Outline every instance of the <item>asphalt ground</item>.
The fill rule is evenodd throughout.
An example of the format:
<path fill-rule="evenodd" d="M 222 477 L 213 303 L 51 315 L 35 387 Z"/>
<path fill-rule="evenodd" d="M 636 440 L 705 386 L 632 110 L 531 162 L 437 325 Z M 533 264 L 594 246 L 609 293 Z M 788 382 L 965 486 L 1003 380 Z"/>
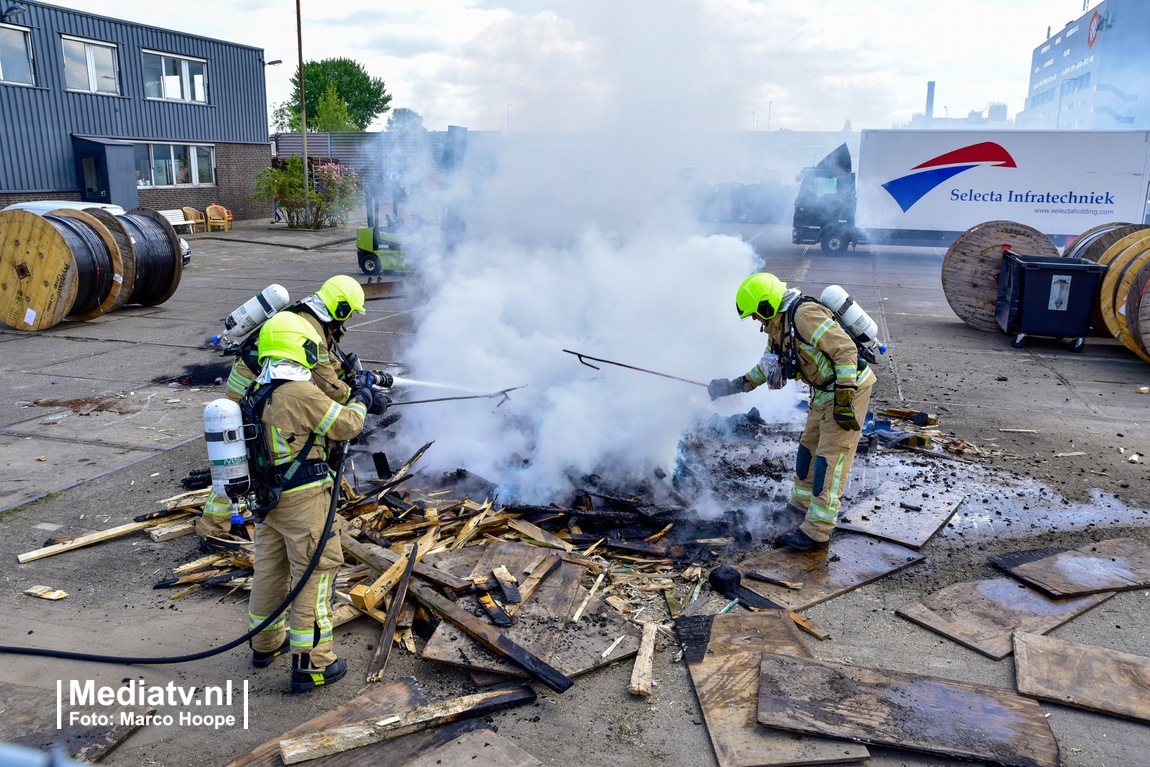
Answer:
<path fill-rule="evenodd" d="M 304 234 L 257 224 L 190 239 L 194 255 L 174 296 L 159 307 L 127 307 L 89 322 L 67 322 L 34 334 L 0 328 L 0 384 L 11 393 L 0 405 L 0 453 L 7 476 L 0 482 L 0 609 L 10 619 L 5 644 L 163 657 L 199 651 L 239 636 L 246 626 L 244 601 L 205 592 L 174 600 L 151 585 L 195 553 L 191 537 L 159 544 L 139 535 L 21 565 L 16 556 L 39 547 L 51 535 L 78 535 L 122 524 L 183 490 L 178 481 L 205 462 L 201 405 L 223 394 L 210 374 L 222 360 L 206 343 L 226 314 L 273 281 L 302 297 L 336 272 L 360 276 L 348 231 Z M 815 248 L 793 246 L 782 229 L 748 227 L 739 233 L 754 245 L 766 268 L 812 293 L 829 283 L 842 284 L 876 319 L 889 342 L 871 408 L 904 407 L 936 413 L 942 434 L 978 447 L 982 454 L 948 458 L 889 451 L 859 458 L 851 493 L 862 494 L 891 479 L 959 488 L 968 498 L 953 521 L 925 550 L 926 562 L 807 610 L 806 615 L 832 633 L 831 641 L 811 643 L 816 657 L 1013 688 L 1013 660 L 993 661 L 895 616 L 895 610 L 953 582 L 994 575 L 987 554 L 1124 537 L 1150 540 L 1145 521 L 1150 502 L 1150 474 L 1130 456 L 1147 454 L 1146 397 L 1136 390 L 1150 382 L 1150 367 L 1112 340 L 1091 337 L 1081 355 L 1052 340 L 1031 339 L 1023 349 L 1012 349 L 1008 335 L 981 332 L 962 323 L 949 308 L 940 284 L 941 249 L 867 247 L 829 258 Z M 284 667 L 255 673 L 244 647 L 189 664 L 122 666 L 22 656 L 6 657 L 0 681 L 41 688 L 50 703 L 59 685 L 82 679 L 112 686 L 138 674 L 150 685 L 250 685 L 249 729 L 145 726 L 102 762 L 109 765 L 217 765 L 362 692 L 361 675 L 378 641 L 378 628 L 358 620 L 340 630 L 339 644 L 353 671 L 342 684 L 309 696 L 288 695 Z M 628 663 L 589 674 L 562 696 L 541 688 L 537 704 L 491 717 L 499 731 L 548 765 L 715 765 L 694 693 L 673 641 L 663 636 L 658 645 L 655 693 L 644 701 L 627 695 Z M 1142 764 L 1150 741 L 1145 725 L 1047 704 L 1048 719 L 1060 743 L 1063 765 Z M 1150 656 L 1145 590 L 1127 591 L 1053 632 L 1052 636 Z M 410 314 L 419 297 L 415 281 L 405 298 L 371 302 L 368 315 L 349 325 L 358 350 L 370 366 L 400 365 L 397 340 L 411 331 Z M 388 675 L 415 677 L 430 692 L 449 696 L 471 690 L 464 673 L 394 652 Z M 872 748 L 871 764 L 885 767 L 962 763 L 890 749 Z M 22 594 L 34 584 L 63 589 L 71 596 L 53 603 Z"/>

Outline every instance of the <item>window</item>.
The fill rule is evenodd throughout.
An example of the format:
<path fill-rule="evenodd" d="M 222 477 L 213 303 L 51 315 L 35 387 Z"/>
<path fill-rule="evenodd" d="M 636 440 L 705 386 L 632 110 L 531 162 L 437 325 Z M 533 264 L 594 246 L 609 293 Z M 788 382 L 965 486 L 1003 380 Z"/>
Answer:
<path fill-rule="evenodd" d="M 206 103 L 206 62 L 202 60 L 185 58 L 150 52 L 143 52 L 143 63 L 145 86 L 145 94 L 146 98 L 175 100 Z"/>
<path fill-rule="evenodd" d="M 135 166 L 138 186 L 170 186 L 211 185 L 215 183 L 214 174 L 214 159 L 213 148 L 209 146 L 177 144 L 135 144 Z"/>
<path fill-rule="evenodd" d="M 69 37 L 63 37 L 62 41 L 65 67 L 65 85 L 68 90 L 94 93 L 119 94 L 116 47 L 109 44 Z"/>
<path fill-rule="evenodd" d="M 0 25 L 0 82 L 33 85 L 33 76 L 31 50 L 28 31 L 20 28 Z"/>

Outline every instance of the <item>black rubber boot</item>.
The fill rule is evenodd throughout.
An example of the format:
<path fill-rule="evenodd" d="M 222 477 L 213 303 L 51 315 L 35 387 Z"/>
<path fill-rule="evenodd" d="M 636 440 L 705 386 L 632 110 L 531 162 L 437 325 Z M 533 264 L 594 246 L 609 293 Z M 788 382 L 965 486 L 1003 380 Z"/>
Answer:
<path fill-rule="evenodd" d="M 268 652 L 255 650 L 253 649 L 251 665 L 256 668 L 268 668 L 276 657 L 288 652 L 290 648 L 290 640 L 286 637 L 280 646 L 273 650 Z"/>
<path fill-rule="evenodd" d="M 291 689 L 293 693 L 299 693 L 311 691 L 317 687 L 332 684 L 341 679 L 347 672 L 346 662 L 342 658 L 337 659 L 323 669 L 314 668 L 311 663 L 309 653 L 293 654 L 292 658 L 293 664 L 291 680 Z"/>
<path fill-rule="evenodd" d="M 802 529 L 797 529 L 793 531 L 783 535 L 780 539 L 784 546 L 800 551 L 808 551 L 826 548 L 829 544 L 829 539 L 826 541 L 817 541 L 810 537 Z"/>

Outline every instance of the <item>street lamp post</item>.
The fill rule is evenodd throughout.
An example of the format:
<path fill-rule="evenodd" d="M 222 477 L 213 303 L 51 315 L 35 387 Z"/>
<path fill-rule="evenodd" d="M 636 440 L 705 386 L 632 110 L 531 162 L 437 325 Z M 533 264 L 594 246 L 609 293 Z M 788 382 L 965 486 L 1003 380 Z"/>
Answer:
<path fill-rule="evenodd" d="M 304 62 L 302 47 L 302 23 L 300 7 L 300 0 L 296 0 L 298 60 L 298 71 L 300 99 L 300 124 L 303 160 L 304 226 L 311 229 L 310 208 L 308 197 L 309 178 L 307 140 L 306 107 L 305 93 Z"/>

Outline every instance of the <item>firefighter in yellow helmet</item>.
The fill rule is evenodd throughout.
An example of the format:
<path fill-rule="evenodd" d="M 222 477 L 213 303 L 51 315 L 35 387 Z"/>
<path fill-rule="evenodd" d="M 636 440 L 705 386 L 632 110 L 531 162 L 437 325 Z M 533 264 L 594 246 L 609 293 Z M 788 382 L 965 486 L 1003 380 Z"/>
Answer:
<path fill-rule="evenodd" d="M 321 338 L 317 362 L 312 371 L 312 381 L 335 402 L 347 403 L 351 390 L 351 369 L 354 365 L 354 355 L 345 354 L 337 344 L 344 334 L 344 324 L 353 313 L 365 314 L 365 296 L 362 286 L 352 276 L 336 275 L 325 282 L 315 293 L 284 309 L 305 319 Z M 226 385 L 226 396 L 237 402 L 260 371 L 255 340 L 258 334 L 254 334 L 240 348 L 238 357 L 232 367 Z M 201 517 L 196 521 L 196 532 L 206 543 L 211 536 L 225 535 L 232 527 L 232 509 L 228 499 L 213 492 L 205 503 Z M 375 384 L 386 388 L 392 385 L 392 377 L 385 373 L 371 373 Z"/>
<path fill-rule="evenodd" d="M 333 494 L 333 479 L 328 462 L 332 444 L 349 440 L 361 433 L 367 412 L 383 412 L 382 397 L 367 386 L 352 391 L 347 406 L 334 401 L 314 382 L 313 373 L 319 361 L 322 336 L 299 313 L 281 312 L 267 320 L 258 333 L 258 359 L 262 369 L 245 395 L 263 424 L 266 467 L 249 457 L 254 482 L 261 488 L 273 487 L 278 499 L 254 528 L 254 572 L 249 603 L 249 627 L 260 625 L 280 605 L 315 555 L 319 562 L 288 610 L 252 639 L 252 666 L 262 669 L 290 649 L 292 656 L 291 690 L 298 693 L 338 681 L 346 672 L 346 663 L 334 651 L 330 607 L 334 576 L 344 559 L 337 532 L 327 540 L 320 540 Z"/>
<path fill-rule="evenodd" d="M 860 422 L 864 420 L 876 375 L 859 355 L 854 341 L 838 323 L 829 309 L 768 273 L 755 273 L 744 280 L 737 290 L 736 303 L 740 319 L 755 318 L 770 340 L 761 360 L 744 375 L 734 379 L 714 379 L 707 387 L 712 399 L 752 390 L 766 383 L 772 389 L 781 388 L 788 379 L 801 380 L 810 385 L 810 409 L 798 446 L 789 505 L 805 515 L 800 527 L 780 537 L 785 546 L 802 551 L 826 547 L 837 524 L 839 506 L 861 433 Z"/>

